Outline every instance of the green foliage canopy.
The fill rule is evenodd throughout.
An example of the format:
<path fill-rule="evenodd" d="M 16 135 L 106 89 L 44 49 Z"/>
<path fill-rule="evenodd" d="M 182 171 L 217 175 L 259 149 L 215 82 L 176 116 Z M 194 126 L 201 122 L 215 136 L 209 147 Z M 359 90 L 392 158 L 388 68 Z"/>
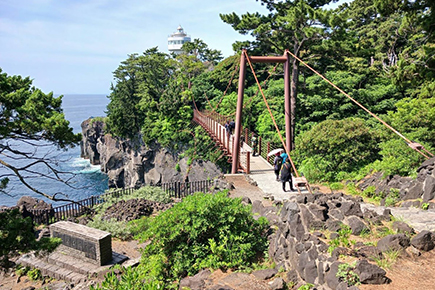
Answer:
<path fill-rule="evenodd" d="M 48 198 L 53 199 L 53 197 L 39 189 L 32 186 L 27 180 L 31 177 L 52 178 L 63 181 L 61 172 L 53 166 L 56 162 L 55 158 L 38 155 L 38 148 L 42 146 L 53 145 L 63 149 L 76 146 L 81 139 L 81 134 L 74 134 L 61 108 L 62 96 L 54 97 L 52 93 L 45 94 L 39 89 L 32 86 L 32 81 L 29 77 L 23 78 L 19 76 L 9 76 L 0 69 L 0 155 L 0 168 L 5 169 L 0 175 L 1 184 L 0 190 L 5 192 L 9 178 L 16 177 L 29 189 Z M 41 166 L 46 168 L 42 171 Z"/>

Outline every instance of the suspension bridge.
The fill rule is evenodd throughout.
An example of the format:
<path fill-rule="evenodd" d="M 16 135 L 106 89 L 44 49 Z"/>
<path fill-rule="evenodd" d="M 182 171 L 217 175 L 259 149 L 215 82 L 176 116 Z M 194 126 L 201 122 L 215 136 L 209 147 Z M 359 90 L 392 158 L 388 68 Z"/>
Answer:
<path fill-rule="evenodd" d="M 420 144 L 410 140 L 392 127 L 326 78 L 295 55 L 286 49 L 283 56 L 249 56 L 246 50 L 243 50 L 240 57 L 237 106 L 235 114 L 235 134 L 228 133 L 224 125 L 229 117 L 218 114 L 217 109 L 229 87 L 238 68 L 236 68 L 221 99 L 214 109 L 206 95 L 211 111 L 199 111 L 194 99 L 195 107 L 193 121 L 203 127 L 232 164 L 232 174 L 241 173 L 249 174 L 265 194 L 277 194 L 282 191 L 282 185 L 276 181 L 272 164 L 274 156 L 269 156 L 271 151 L 275 149 L 271 143 L 258 136 L 257 158 L 253 156 L 253 149 L 250 142 L 254 133 L 247 128 L 242 128 L 242 118 L 244 90 L 247 64 L 250 68 L 258 86 L 258 90 L 261 94 L 279 137 L 282 145 L 291 163 L 294 175 L 293 184 L 299 194 L 305 191 L 311 192 L 310 185 L 304 176 L 300 176 L 292 159 L 290 153 L 294 146 L 295 114 L 295 100 L 291 93 L 295 88 L 291 88 L 291 76 L 290 71 L 291 67 L 290 58 L 298 61 L 320 77 L 361 108 L 406 142 L 411 149 L 428 159 L 435 156 Z M 284 63 L 284 92 L 285 142 L 270 108 L 254 69 L 253 63 Z M 264 82 L 263 87 L 270 76 Z"/>

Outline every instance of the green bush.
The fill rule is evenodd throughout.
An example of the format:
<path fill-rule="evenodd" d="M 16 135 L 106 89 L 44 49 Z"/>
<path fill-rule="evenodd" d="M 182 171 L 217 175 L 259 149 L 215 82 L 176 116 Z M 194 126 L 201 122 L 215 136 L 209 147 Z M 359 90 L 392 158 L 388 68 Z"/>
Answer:
<path fill-rule="evenodd" d="M 185 276 L 194 274 L 201 269 L 206 268 L 235 268 L 252 265 L 259 253 L 263 253 L 267 247 L 266 231 L 267 227 L 267 219 L 261 218 L 256 221 L 253 217 L 250 207 L 242 204 L 240 199 L 234 199 L 226 197 L 226 192 L 221 192 L 214 195 L 199 193 L 186 198 L 172 208 L 149 220 L 147 227 L 138 237 L 142 242 L 149 241 L 149 245 L 144 249 L 142 261 L 143 265 L 142 270 L 168 281 L 173 281 Z"/>
<path fill-rule="evenodd" d="M 367 125 L 364 120 L 356 118 L 349 118 L 342 120 L 327 120 L 314 125 L 310 130 L 303 133 L 296 138 L 297 150 L 293 151 L 297 164 L 301 164 L 301 169 L 309 180 L 318 181 L 335 181 L 338 173 L 343 172 L 350 172 L 359 170 L 379 157 L 378 152 L 379 152 L 378 143 L 379 138 L 378 133 Z"/>
<path fill-rule="evenodd" d="M 110 232 L 112 236 L 118 238 L 122 240 L 127 240 L 132 237 L 132 235 L 129 227 L 127 222 L 123 221 L 117 221 L 116 219 L 112 219 L 108 221 L 102 219 L 102 215 L 98 215 L 94 216 L 93 220 L 88 222 L 87 226 L 105 231 Z"/>
<path fill-rule="evenodd" d="M 329 242 L 330 246 L 329 245 L 328 251 L 331 255 L 333 251 L 333 250 L 338 247 L 349 247 L 352 245 L 352 241 L 348 239 L 352 233 L 352 231 L 350 227 L 344 224 L 340 224 L 340 230 L 338 230 L 338 237 L 333 239 Z"/>
<path fill-rule="evenodd" d="M 133 268 L 129 267 L 127 268 L 116 266 L 115 269 L 119 271 L 121 275 L 121 279 L 120 280 L 114 272 L 110 272 L 106 274 L 105 278 L 100 285 L 90 287 L 91 290 L 111 290 L 115 289 L 120 290 L 129 290 L 133 289 L 138 290 L 148 290 L 165 289 L 165 284 L 162 282 L 141 274 L 144 272 L 139 264 L 138 268 Z"/>
<path fill-rule="evenodd" d="M 23 218 L 18 209 L 14 209 L 12 210 L 8 210 L 0 213 L 0 268 L 8 268 L 12 265 L 9 259 L 14 256 L 18 255 L 20 253 L 34 250 L 38 252 L 43 251 L 49 252 L 55 249 L 60 243 L 60 239 L 43 238 L 39 241 L 36 241 L 33 227 L 33 223 L 30 217 Z"/>

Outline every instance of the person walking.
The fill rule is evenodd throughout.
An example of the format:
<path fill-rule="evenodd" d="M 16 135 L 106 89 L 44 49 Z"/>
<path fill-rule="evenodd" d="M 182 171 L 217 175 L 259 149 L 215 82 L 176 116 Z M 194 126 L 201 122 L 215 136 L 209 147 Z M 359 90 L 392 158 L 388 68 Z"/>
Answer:
<path fill-rule="evenodd" d="M 290 186 L 290 191 L 295 191 L 294 187 L 293 189 L 293 184 L 292 179 L 290 159 L 288 157 L 282 167 L 281 171 L 281 175 L 282 187 L 283 191 L 286 192 L 285 186 L 286 182 L 289 182 Z"/>
<path fill-rule="evenodd" d="M 276 177 L 276 181 L 279 181 L 279 175 L 282 165 L 282 159 L 279 152 L 275 154 L 274 165 L 274 170 Z"/>
<path fill-rule="evenodd" d="M 251 156 L 255 156 L 256 152 L 257 152 L 258 140 L 255 134 L 256 133 L 252 133 L 251 143 L 253 152 L 253 155 Z"/>
<path fill-rule="evenodd" d="M 228 139 L 231 133 L 231 127 L 229 121 L 227 120 L 224 127 L 225 127 L 225 130 L 226 132 L 227 137 Z"/>
<path fill-rule="evenodd" d="M 288 158 L 288 154 L 285 152 L 284 152 L 279 156 L 281 156 L 283 164 L 285 163 L 287 158 Z"/>

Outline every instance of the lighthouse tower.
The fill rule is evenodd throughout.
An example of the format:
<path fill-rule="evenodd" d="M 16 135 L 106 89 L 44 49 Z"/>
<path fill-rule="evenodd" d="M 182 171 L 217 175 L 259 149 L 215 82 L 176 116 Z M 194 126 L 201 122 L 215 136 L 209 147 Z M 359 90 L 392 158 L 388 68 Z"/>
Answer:
<path fill-rule="evenodd" d="M 191 40 L 190 36 L 189 36 L 185 33 L 183 28 L 179 25 L 176 32 L 175 32 L 168 37 L 168 48 L 169 52 L 177 54 L 180 54 L 182 51 L 182 45 L 186 42 L 190 42 Z"/>

